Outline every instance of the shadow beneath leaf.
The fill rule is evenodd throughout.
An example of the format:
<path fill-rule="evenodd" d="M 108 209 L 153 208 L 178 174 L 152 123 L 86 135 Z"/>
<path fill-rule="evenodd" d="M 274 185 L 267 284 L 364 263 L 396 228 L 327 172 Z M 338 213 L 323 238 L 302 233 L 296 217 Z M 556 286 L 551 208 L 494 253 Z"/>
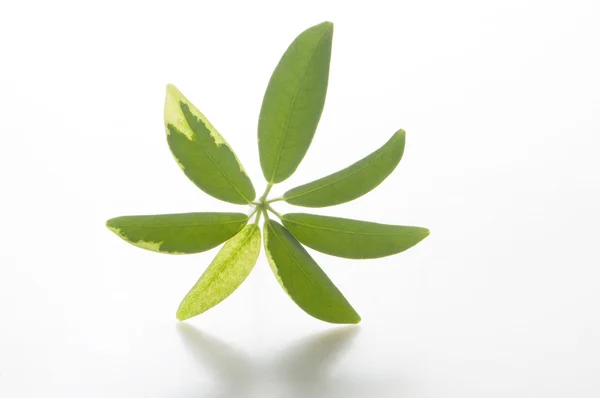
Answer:
<path fill-rule="evenodd" d="M 350 374 L 337 372 L 336 365 L 349 351 L 353 342 L 360 333 L 360 326 L 346 326 L 314 334 L 300 340 L 276 353 L 277 357 L 265 362 L 252 361 L 244 352 L 236 350 L 220 340 L 185 323 L 179 323 L 177 328 L 186 347 L 200 366 L 213 374 L 215 389 L 196 396 L 198 398 L 210 397 L 223 398 L 266 397 L 267 396 L 325 398 L 345 397 L 390 396 L 398 397 L 397 380 L 374 380 L 364 376 L 362 372 Z"/>
<path fill-rule="evenodd" d="M 213 374 L 217 390 L 208 396 L 215 397 L 230 398 L 248 396 L 246 389 L 254 384 L 253 378 L 255 367 L 245 353 L 237 350 L 220 340 L 185 323 L 177 323 L 177 329 L 187 349 L 192 355 L 193 358 L 201 367 L 206 369 Z M 201 395 L 202 398 L 208 395 Z"/>
<path fill-rule="evenodd" d="M 339 359 L 350 349 L 352 341 L 356 338 L 360 330 L 360 326 L 347 326 L 312 335 L 297 342 L 282 352 L 274 362 L 274 369 L 277 369 L 282 379 L 286 380 L 286 386 L 292 391 L 288 391 L 293 395 L 315 397 L 320 395 L 330 383 L 334 366 Z"/>

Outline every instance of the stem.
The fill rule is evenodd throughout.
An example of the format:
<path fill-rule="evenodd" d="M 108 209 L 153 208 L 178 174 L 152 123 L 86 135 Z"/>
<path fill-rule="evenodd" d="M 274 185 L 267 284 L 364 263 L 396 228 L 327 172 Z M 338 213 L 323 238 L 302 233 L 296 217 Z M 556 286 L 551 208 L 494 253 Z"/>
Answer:
<path fill-rule="evenodd" d="M 248 217 L 249 220 L 253 215 L 257 213 L 258 209 L 258 207 L 255 207 L 251 214 Z"/>
<path fill-rule="evenodd" d="M 261 216 L 263 212 L 261 211 L 259 212 L 258 213 L 254 223 L 258 225 L 260 221 Z"/>
<path fill-rule="evenodd" d="M 269 203 L 266 199 L 274 184 L 272 183 L 268 183 L 264 192 L 261 197 L 257 201 L 252 203 L 257 206 L 258 214 L 256 220 L 257 225 L 262 215 L 264 214 L 266 220 L 269 220 L 268 210 L 272 211 L 275 214 L 280 217 L 277 213 L 272 210 L 268 204 Z"/>
<path fill-rule="evenodd" d="M 280 214 L 273 209 L 269 204 L 266 204 L 266 208 L 267 210 L 272 212 L 274 214 L 279 218 L 281 219 L 282 218 Z"/>
<path fill-rule="evenodd" d="M 269 204 L 275 202 L 280 201 L 284 199 L 283 197 L 277 197 L 279 198 L 275 198 L 267 201 L 264 203 Z"/>
<path fill-rule="evenodd" d="M 259 202 L 264 203 L 264 202 L 272 187 L 273 187 L 273 183 L 268 183 L 266 188 L 265 191 L 261 197 L 260 196 Z"/>

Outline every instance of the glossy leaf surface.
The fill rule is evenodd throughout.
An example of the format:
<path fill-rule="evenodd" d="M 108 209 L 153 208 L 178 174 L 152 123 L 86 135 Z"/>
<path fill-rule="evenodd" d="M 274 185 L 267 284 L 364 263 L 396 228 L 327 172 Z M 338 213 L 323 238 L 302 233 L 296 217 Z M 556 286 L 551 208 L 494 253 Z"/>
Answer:
<path fill-rule="evenodd" d="M 246 204 L 251 202 L 256 196 L 254 188 L 247 174 L 232 149 L 203 114 L 173 85 L 167 85 L 164 115 L 168 144 L 175 159 L 187 177 L 206 193 L 218 199 L 237 204 Z"/>
<path fill-rule="evenodd" d="M 360 322 L 360 317 L 325 273 L 296 239 L 281 224 L 269 219 L 265 224 L 264 232 L 265 236 L 265 249 L 269 263 L 280 284 L 296 304 L 306 312 L 317 319 L 332 323 L 356 323 Z"/>
<path fill-rule="evenodd" d="M 341 218 L 299 213 L 291 213 L 282 216 L 283 224 L 298 240 L 307 246 L 321 252 L 335 256 L 356 259 L 378 258 L 398 253 L 408 249 L 418 243 L 429 235 L 429 229 L 411 226 L 401 226 L 375 223 Z"/>
<path fill-rule="evenodd" d="M 177 312 L 178 320 L 184 320 L 200 314 L 220 303 L 237 289 L 246 278 L 253 268 L 260 252 L 261 236 L 259 227 L 255 224 L 250 224 L 245 227 L 225 244 L 194 286 L 182 301 Z"/>
<path fill-rule="evenodd" d="M 268 182 L 277 183 L 284 181 L 294 172 L 307 152 L 316 130 L 324 105 L 328 82 L 333 30 L 333 23 L 325 22 L 308 29 L 300 34 L 291 44 L 282 57 L 272 75 L 265 93 L 259 118 L 258 131 L 260 161 L 264 176 Z"/>
<path fill-rule="evenodd" d="M 178 214 L 127 216 L 112 218 L 106 222 L 107 227 L 125 241 L 141 248 L 161 253 L 174 254 L 186 254 L 203 252 L 219 245 L 237 234 L 248 222 L 248 216 L 241 213 L 182 213 Z"/>
<path fill-rule="evenodd" d="M 404 151 L 405 141 L 405 134 L 404 130 L 399 130 L 380 148 L 361 160 L 342 170 L 322 178 L 287 191 L 282 198 L 290 204 L 308 207 L 323 207 L 335 205 L 351 201 L 371 191 L 388 177 L 400 162 Z"/>

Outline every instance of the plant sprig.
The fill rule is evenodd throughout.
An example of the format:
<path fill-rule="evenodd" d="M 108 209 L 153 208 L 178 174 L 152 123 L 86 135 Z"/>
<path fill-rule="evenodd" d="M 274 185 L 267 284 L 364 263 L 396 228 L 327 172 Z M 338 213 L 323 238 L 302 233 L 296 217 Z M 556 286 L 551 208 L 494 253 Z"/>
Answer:
<path fill-rule="evenodd" d="M 227 202 L 254 207 L 249 215 L 241 213 L 191 213 L 116 217 L 107 221 L 107 227 L 127 242 L 145 249 L 168 254 L 187 254 L 203 252 L 226 242 L 208 267 L 180 304 L 176 318 L 183 320 L 199 315 L 225 299 L 242 283 L 254 267 L 260 252 L 261 233 L 258 224 L 263 217 L 264 247 L 268 261 L 279 283 L 297 305 L 315 318 L 332 323 L 359 323 L 360 316 L 306 250 L 303 245 L 330 255 L 354 259 L 380 258 L 407 250 L 428 236 L 429 230 L 419 227 L 390 225 L 302 213 L 279 214 L 271 205 L 280 201 L 302 207 L 327 207 L 351 201 L 371 191 L 388 177 L 402 159 L 405 143 L 405 132 L 399 129 L 382 147 L 343 170 L 289 190 L 281 197 L 269 198 L 271 187 L 288 179 L 295 171 L 307 152 L 317 128 L 324 105 L 328 82 L 333 32 L 333 23 L 325 22 L 303 31 L 286 50 L 272 75 L 265 93 L 258 124 L 258 142 L 261 167 L 268 186 L 258 200 L 253 184 L 231 147 L 202 113 L 173 85 L 167 85 L 164 117 L 168 144 L 176 161 L 188 178 L 207 194 Z"/>

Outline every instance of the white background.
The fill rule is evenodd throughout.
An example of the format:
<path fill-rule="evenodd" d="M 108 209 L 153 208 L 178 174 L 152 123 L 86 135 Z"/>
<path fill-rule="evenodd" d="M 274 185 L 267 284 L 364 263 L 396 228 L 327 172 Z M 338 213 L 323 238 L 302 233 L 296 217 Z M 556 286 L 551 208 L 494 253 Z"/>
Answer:
<path fill-rule="evenodd" d="M 600 397 L 600 340 L 598 227 L 600 118 L 600 5 L 599 1 L 365 1 L 126 2 L 2 1 L 0 5 L 0 397 L 175 398 L 226 397 Z M 165 85 L 173 82 L 201 109 L 232 145 L 261 193 L 264 187 L 256 143 L 257 118 L 266 84 L 282 52 L 299 32 L 326 19 L 335 23 L 330 83 L 325 111 L 313 144 L 294 177 L 273 189 L 275 194 L 343 168 L 379 147 L 400 127 L 407 131 L 406 155 L 392 176 L 365 198 L 318 213 L 431 228 L 431 236 L 416 247 L 397 256 L 367 261 L 342 260 L 310 251 L 363 317 L 359 327 L 334 327 L 311 318 L 295 306 L 278 285 L 263 256 L 241 288 L 216 308 L 183 324 L 174 320 L 176 307 L 215 254 L 216 250 L 194 256 L 164 256 L 130 247 L 103 227 L 106 219 L 119 215 L 197 211 L 247 211 L 212 199 L 187 180 L 171 157 L 163 131 L 162 114 Z"/>

